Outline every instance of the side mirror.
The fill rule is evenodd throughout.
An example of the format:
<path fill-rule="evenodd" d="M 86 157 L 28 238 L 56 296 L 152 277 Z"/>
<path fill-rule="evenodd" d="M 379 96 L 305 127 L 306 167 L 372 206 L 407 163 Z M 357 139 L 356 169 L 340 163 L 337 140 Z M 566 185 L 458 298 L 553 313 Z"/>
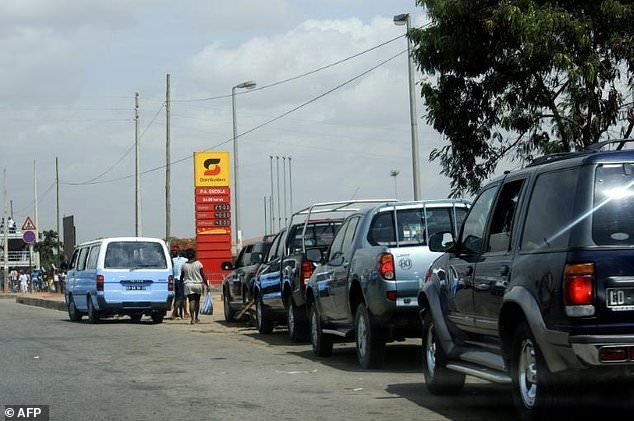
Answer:
<path fill-rule="evenodd" d="M 255 264 L 259 264 L 262 263 L 263 259 L 263 253 L 259 252 L 255 252 L 251 254 L 250 259 L 250 263 L 251 265 Z"/>
<path fill-rule="evenodd" d="M 316 263 L 321 263 L 322 259 L 322 253 L 320 249 L 316 248 L 311 248 L 306 250 L 306 259 L 311 262 Z"/>
<path fill-rule="evenodd" d="M 336 255 L 329 263 L 329 265 L 335 267 L 343 265 L 344 261 L 344 255 L 339 252 L 338 251 Z"/>
<path fill-rule="evenodd" d="M 226 262 L 222 262 L 221 265 L 222 270 L 226 271 L 230 271 L 234 269 L 234 268 L 233 264 L 229 261 L 224 261 Z"/>
<path fill-rule="evenodd" d="M 437 252 L 445 252 L 451 248 L 455 243 L 455 239 L 452 232 L 440 232 L 432 235 L 429 239 L 429 247 L 430 251 Z"/>

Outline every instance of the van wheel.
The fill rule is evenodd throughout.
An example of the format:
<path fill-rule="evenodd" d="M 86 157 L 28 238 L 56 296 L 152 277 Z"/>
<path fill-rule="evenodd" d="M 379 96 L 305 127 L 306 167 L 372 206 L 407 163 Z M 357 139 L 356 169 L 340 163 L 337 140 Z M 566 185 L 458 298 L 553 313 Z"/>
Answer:
<path fill-rule="evenodd" d="M 462 389 L 465 382 L 465 375 L 448 369 L 446 367 L 448 359 L 438 340 L 431 314 L 427 313 L 425 317 L 422 330 L 422 355 L 423 371 L 427 388 L 431 394 L 441 395 L 458 394 Z"/>
<path fill-rule="evenodd" d="M 316 304 L 312 304 L 310 308 L 310 319 L 311 343 L 314 354 L 320 357 L 328 357 L 332 355 L 333 347 L 333 339 L 328 335 L 323 333 L 321 324 L 321 320 L 318 312 Z"/>
<path fill-rule="evenodd" d="M 153 324 L 160 324 L 162 323 L 164 319 L 165 313 L 161 312 L 162 313 L 152 313 L 151 317 L 152 319 Z"/>
<path fill-rule="evenodd" d="M 236 313 L 234 309 L 231 308 L 230 304 L 229 295 L 225 292 L 223 292 L 224 319 L 228 322 L 233 322 Z"/>
<path fill-rule="evenodd" d="M 511 366 L 513 400 L 517 410 L 524 420 L 538 420 L 546 417 L 557 409 L 555 392 L 553 388 L 553 378 L 546 365 L 540 349 L 527 323 L 523 322 L 517 327 L 513 342 Z"/>
<path fill-rule="evenodd" d="M 381 368 L 384 363 L 386 343 L 381 337 L 378 329 L 372 326 L 369 312 L 364 303 L 361 303 L 357 308 L 355 319 L 355 326 L 356 348 L 359 363 L 362 369 Z"/>
<path fill-rule="evenodd" d="M 261 297 L 258 297 L 256 304 L 256 322 L 259 333 L 264 334 L 270 334 L 273 330 L 273 322 L 270 316 L 264 307 Z"/>
<path fill-rule="evenodd" d="M 74 300 L 72 294 L 69 298 L 68 306 L 68 310 L 69 318 L 72 322 L 78 322 L 82 319 L 82 314 L 78 311 L 74 302 Z"/>
<path fill-rule="evenodd" d="M 142 314 L 132 314 L 131 313 L 130 318 L 133 323 L 137 323 L 140 322 L 141 318 L 142 318 Z"/>
<path fill-rule="evenodd" d="M 91 324 L 95 324 L 99 322 L 99 317 L 98 313 L 94 308 L 91 297 L 89 295 L 87 298 L 87 312 L 88 320 Z"/>
<path fill-rule="evenodd" d="M 292 298 L 289 298 L 289 304 L 287 310 L 288 334 L 292 342 L 302 342 L 307 340 L 308 336 L 308 329 L 306 315 L 303 308 L 298 308 L 294 303 Z"/>

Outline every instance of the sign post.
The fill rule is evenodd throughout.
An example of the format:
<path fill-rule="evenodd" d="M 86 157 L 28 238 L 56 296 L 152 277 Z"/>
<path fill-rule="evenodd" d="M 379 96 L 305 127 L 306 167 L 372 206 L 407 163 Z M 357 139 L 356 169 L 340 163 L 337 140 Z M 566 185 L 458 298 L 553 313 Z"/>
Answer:
<path fill-rule="evenodd" d="M 203 266 L 210 282 L 214 284 L 220 284 L 226 272 L 222 270 L 221 263 L 232 260 L 231 216 L 232 218 L 230 179 L 230 165 L 229 152 L 194 152 L 194 168 L 196 239 L 197 255 Z"/>

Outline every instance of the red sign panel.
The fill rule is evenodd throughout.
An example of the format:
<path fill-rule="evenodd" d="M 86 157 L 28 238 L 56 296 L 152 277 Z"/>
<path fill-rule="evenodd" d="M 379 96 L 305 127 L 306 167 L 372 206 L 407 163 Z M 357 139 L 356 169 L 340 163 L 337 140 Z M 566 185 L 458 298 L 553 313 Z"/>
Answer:
<path fill-rule="evenodd" d="M 231 204 L 211 204 L 197 203 L 196 206 L 196 211 L 199 212 L 230 212 L 231 208 Z"/>
<path fill-rule="evenodd" d="M 201 196 L 197 195 L 196 198 L 196 203 L 199 204 L 230 204 L 230 196 Z"/>
<path fill-rule="evenodd" d="M 216 196 L 220 195 L 229 196 L 230 194 L 230 188 L 226 187 L 196 187 L 195 192 L 195 196 L 205 196 L 203 195 Z"/>

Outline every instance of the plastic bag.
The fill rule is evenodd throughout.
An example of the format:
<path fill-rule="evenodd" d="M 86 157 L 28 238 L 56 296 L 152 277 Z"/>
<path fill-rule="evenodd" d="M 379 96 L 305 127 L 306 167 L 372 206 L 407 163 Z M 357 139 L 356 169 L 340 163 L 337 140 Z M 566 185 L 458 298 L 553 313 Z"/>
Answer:
<path fill-rule="evenodd" d="M 207 315 L 213 315 L 213 299 L 210 291 L 207 291 L 203 304 L 200 310 L 200 314 Z"/>

